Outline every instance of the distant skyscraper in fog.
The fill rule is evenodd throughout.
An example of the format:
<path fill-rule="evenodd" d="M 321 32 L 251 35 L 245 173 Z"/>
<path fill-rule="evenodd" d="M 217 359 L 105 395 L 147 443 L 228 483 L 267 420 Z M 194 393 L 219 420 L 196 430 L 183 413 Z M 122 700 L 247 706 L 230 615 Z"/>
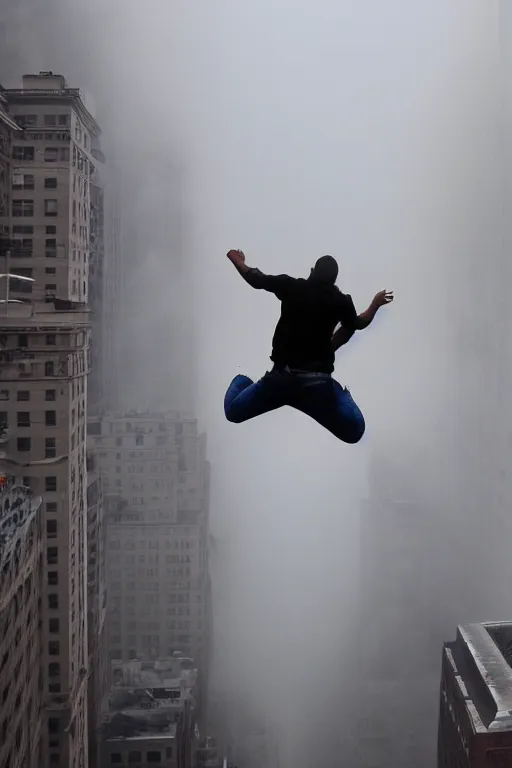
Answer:
<path fill-rule="evenodd" d="M 382 478 L 374 471 L 371 476 L 371 495 L 362 508 L 360 518 L 360 573 L 358 595 L 358 628 L 355 655 L 359 657 L 350 685 L 356 703 L 342 738 L 345 753 L 350 757 L 351 768 L 410 768 L 430 768 L 434 764 L 437 715 L 438 655 L 442 642 L 442 631 L 439 624 L 443 609 L 436 610 L 436 604 L 441 604 L 443 585 L 432 572 L 433 557 L 441 556 L 435 541 L 432 522 L 435 512 L 414 495 L 414 483 L 396 473 L 392 464 L 388 464 Z"/>
<path fill-rule="evenodd" d="M 156 658 L 180 650 L 193 657 L 205 673 L 210 631 L 210 582 L 208 570 L 209 502 L 209 468 L 205 454 L 205 436 L 198 433 L 196 420 L 175 413 L 157 414 L 132 412 L 125 414 L 111 414 L 89 420 L 89 447 L 94 453 L 104 485 L 107 514 L 109 637 L 110 654 L 113 659 Z"/>
<path fill-rule="evenodd" d="M 445 645 L 443 653 L 438 744 L 438 768 L 511 768 L 512 758 L 512 623 L 488 623 L 468 625 L 458 628 L 456 641 Z"/>

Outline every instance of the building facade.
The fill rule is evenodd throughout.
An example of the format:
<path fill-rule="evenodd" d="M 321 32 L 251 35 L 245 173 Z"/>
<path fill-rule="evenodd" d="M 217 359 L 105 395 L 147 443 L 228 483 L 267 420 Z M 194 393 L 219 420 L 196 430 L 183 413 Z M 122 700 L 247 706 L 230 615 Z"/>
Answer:
<path fill-rule="evenodd" d="M 0 693 L 1 697 L 0 720 L 0 765 L 5 768 L 21 765 L 34 768 L 44 765 L 42 736 L 44 695 L 40 683 L 40 659 L 42 651 L 42 537 L 41 524 L 42 498 L 32 495 L 29 488 L 21 484 L 21 479 L 15 476 L 2 474 L 0 490 Z M 7 437 L 4 431 L 0 437 L 0 456 L 4 453 Z"/>
<path fill-rule="evenodd" d="M 89 449 L 94 453 L 103 482 L 107 508 L 108 606 L 109 651 L 112 659 L 155 658 L 181 651 L 197 661 L 202 672 L 206 672 L 209 644 L 211 616 L 210 582 L 208 568 L 209 511 L 209 466 L 205 459 L 206 441 L 198 432 L 196 420 L 175 414 L 142 414 L 133 412 L 126 414 L 112 414 L 88 421 Z"/>
<path fill-rule="evenodd" d="M 90 665 L 101 664 L 102 633 L 104 629 L 105 598 L 87 550 L 88 532 L 97 546 L 101 521 L 97 503 L 87 504 L 97 489 L 87 483 L 86 444 L 87 379 L 91 369 L 91 318 L 88 308 L 90 287 L 97 296 L 97 281 L 102 279 L 101 270 L 93 269 L 90 281 L 91 249 L 95 268 L 105 258 L 101 206 L 93 183 L 103 162 L 99 143 L 100 129 L 79 90 L 68 87 L 63 76 L 45 72 L 24 76 L 21 88 L 2 90 L 10 120 L 16 124 L 16 132 L 11 128 L 11 158 L 7 219 L 0 221 L 9 244 L 1 253 L 1 269 L 32 280 L 8 279 L 9 298 L 22 304 L 5 303 L 0 318 L 0 396 L 9 428 L 16 431 L 3 460 L 8 472 L 16 471 L 34 494 L 43 496 L 42 676 L 45 710 L 41 766 L 84 767 L 88 765 L 88 684 L 99 687 L 105 672 Z M 88 632 L 88 596 L 93 600 L 94 632 Z"/>
<path fill-rule="evenodd" d="M 4 473 L 20 475 L 33 494 L 44 498 L 42 514 L 44 555 L 43 562 L 42 597 L 43 615 L 42 681 L 46 707 L 46 719 L 44 756 L 51 764 L 69 768 L 87 765 L 87 575 L 86 540 L 87 532 L 85 430 L 86 380 L 89 369 L 89 328 L 87 312 L 50 310 L 47 303 L 4 305 L 5 314 L 0 320 L 0 394 L 4 422 L 14 435 L 6 445 L 0 468 Z"/>
<path fill-rule="evenodd" d="M 443 652 L 438 741 L 438 768 L 508 768 L 512 763 L 512 623 L 466 625 L 458 628 L 455 642 L 446 643 Z"/>

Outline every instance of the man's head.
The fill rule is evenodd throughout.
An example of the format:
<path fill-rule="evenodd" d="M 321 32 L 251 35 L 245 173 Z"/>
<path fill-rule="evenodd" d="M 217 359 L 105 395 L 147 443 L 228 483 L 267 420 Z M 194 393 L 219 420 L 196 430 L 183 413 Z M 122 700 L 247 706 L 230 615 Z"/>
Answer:
<path fill-rule="evenodd" d="M 336 260 L 330 255 L 325 255 L 318 259 L 310 274 L 310 278 L 318 282 L 333 285 L 336 281 L 338 274 L 338 265 Z"/>

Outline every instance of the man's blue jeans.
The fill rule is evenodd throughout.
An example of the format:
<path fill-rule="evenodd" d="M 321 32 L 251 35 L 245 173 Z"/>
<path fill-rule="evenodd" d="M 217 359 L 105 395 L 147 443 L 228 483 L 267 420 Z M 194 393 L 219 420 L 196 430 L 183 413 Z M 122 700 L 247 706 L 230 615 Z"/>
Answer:
<path fill-rule="evenodd" d="M 235 423 L 241 423 L 286 405 L 301 411 L 312 418 L 343 442 L 354 444 L 360 441 L 365 431 L 364 417 L 348 391 L 329 375 L 275 368 L 254 384 L 248 376 L 238 375 L 234 378 L 227 390 L 224 401 L 225 414 L 228 421 Z"/>

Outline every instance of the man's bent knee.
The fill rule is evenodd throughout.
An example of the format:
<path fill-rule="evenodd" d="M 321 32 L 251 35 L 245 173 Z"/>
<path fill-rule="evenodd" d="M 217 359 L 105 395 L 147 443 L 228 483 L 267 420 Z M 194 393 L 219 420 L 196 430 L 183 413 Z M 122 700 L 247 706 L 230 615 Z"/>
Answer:
<path fill-rule="evenodd" d="M 362 438 L 365 432 L 365 422 L 362 414 L 358 419 L 354 419 L 353 423 L 349 425 L 343 430 L 343 434 L 339 435 L 340 439 L 349 444 L 357 444 Z"/>
<path fill-rule="evenodd" d="M 227 420 L 231 423 L 237 424 L 242 423 L 245 419 L 240 409 L 232 406 L 233 405 L 225 405 L 224 412 L 225 410 L 225 416 Z"/>

